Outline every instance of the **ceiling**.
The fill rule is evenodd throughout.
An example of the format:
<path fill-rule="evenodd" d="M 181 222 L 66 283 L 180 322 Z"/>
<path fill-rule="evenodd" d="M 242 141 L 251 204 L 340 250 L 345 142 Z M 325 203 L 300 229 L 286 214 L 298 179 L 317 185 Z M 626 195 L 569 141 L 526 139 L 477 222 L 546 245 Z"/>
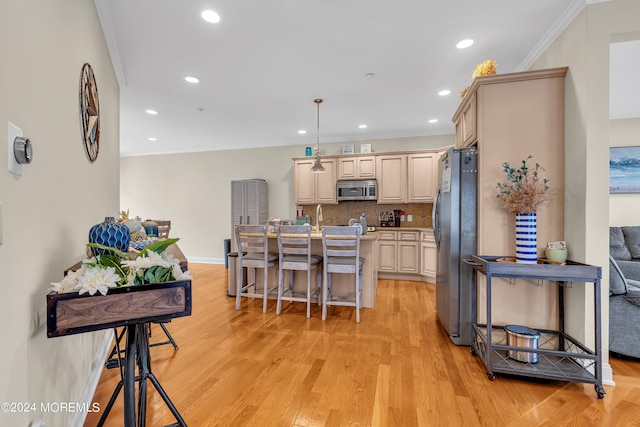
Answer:
<path fill-rule="evenodd" d="M 478 63 L 488 59 L 496 59 L 498 74 L 528 69 L 539 54 L 585 5 L 585 0 L 541 0 L 529 1 L 497 0 L 266 0 L 205 0 L 184 2 L 172 0 L 95 0 L 121 91 L 120 151 L 122 156 L 293 145 L 314 145 L 317 135 L 315 98 L 324 98 L 320 108 L 320 142 L 352 141 L 455 133 L 451 119 L 460 101 L 459 92 L 471 83 L 471 74 Z M 214 9 L 222 17 L 218 25 L 205 22 L 199 15 L 203 9 Z M 468 49 L 456 49 L 455 44 L 468 37 L 476 42 Z M 202 81 L 195 85 L 183 81 L 186 75 L 198 76 Z M 443 89 L 452 90 L 449 96 L 437 95 Z M 159 113 L 153 117 L 144 111 L 153 108 Z M 299 129 L 308 130 L 306 135 L 298 134 Z"/>

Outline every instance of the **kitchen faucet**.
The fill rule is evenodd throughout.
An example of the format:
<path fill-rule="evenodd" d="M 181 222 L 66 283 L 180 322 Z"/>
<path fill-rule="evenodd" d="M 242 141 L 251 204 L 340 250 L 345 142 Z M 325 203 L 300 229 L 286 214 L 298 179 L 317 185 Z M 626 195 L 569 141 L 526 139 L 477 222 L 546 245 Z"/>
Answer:
<path fill-rule="evenodd" d="M 323 221 L 322 214 L 323 216 L 321 204 L 318 204 L 316 210 L 316 228 L 317 232 L 320 232 L 320 221 Z"/>

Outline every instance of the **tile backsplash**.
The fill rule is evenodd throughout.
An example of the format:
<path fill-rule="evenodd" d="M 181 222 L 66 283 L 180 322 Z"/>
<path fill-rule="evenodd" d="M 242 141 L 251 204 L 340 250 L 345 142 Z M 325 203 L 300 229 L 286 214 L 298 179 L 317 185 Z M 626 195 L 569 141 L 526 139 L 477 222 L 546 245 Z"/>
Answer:
<path fill-rule="evenodd" d="M 391 211 L 398 209 L 405 212 L 404 222 L 402 220 L 400 227 L 407 227 L 432 228 L 432 209 L 433 205 L 429 203 L 419 204 L 378 204 L 374 201 L 354 201 L 352 202 L 341 202 L 338 204 L 330 204 L 322 205 L 323 219 L 322 224 L 327 225 L 346 225 L 352 217 L 358 219 L 363 212 L 366 217 L 368 225 L 372 225 L 379 226 L 379 213 Z M 304 215 L 309 215 L 314 226 L 316 223 L 316 204 L 312 205 L 303 205 Z M 412 222 L 408 222 L 407 215 L 412 215 Z"/>

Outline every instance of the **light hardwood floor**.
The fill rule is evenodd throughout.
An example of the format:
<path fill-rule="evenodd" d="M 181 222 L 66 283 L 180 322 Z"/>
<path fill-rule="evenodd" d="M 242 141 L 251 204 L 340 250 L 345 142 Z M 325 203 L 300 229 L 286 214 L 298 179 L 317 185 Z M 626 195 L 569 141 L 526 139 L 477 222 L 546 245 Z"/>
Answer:
<path fill-rule="evenodd" d="M 605 386 L 607 394 L 603 400 L 597 398 L 592 384 L 529 380 L 501 375 L 493 381 L 488 380 L 481 359 L 470 354 L 469 348 L 453 346 L 437 322 L 435 310 L 435 285 L 409 281 L 380 280 L 375 309 L 362 309 L 361 324 L 355 324 L 353 308 L 331 307 L 326 322 L 321 322 L 321 309 L 313 305 L 311 318 L 306 320 L 305 305 L 301 303 L 285 304 L 281 316 L 275 316 L 275 301 L 270 302 L 268 314 L 262 314 L 262 302 L 243 299 L 240 312 L 234 309 L 235 299 L 226 296 L 227 280 L 224 265 L 190 264 L 193 279 L 193 316 L 173 320 L 168 327 L 180 347 L 177 351 L 168 345 L 151 348 L 153 372 L 189 426 L 499 426 L 640 426 L 640 362 L 615 358 L 611 359 L 616 387 Z M 150 383 L 147 425 L 155 427 L 176 422 Z M 104 409 L 118 380 L 117 369 L 104 369 L 94 399 Z M 106 426 L 123 425 L 122 400 L 121 394 L 107 421 Z M 154 325 L 151 342 L 164 338 L 163 331 Z M 86 426 L 95 426 L 101 413 L 88 415 Z"/>

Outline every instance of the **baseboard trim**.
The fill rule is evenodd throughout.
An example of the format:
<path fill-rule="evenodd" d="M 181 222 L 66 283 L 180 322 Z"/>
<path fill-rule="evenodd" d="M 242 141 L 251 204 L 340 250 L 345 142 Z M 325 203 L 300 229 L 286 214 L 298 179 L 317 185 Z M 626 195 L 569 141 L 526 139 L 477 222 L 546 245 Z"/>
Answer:
<path fill-rule="evenodd" d="M 223 264 L 225 263 L 223 258 L 217 258 L 197 257 L 187 257 L 187 261 L 190 262 L 201 264 Z"/>
<path fill-rule="evenodd" d="M 602 373 L 603 379 L 602 377 L 603 383 L 604 385 L 615 386 L 615 383 L 613 379 L 613 372 L 610 364 L 608 363 L 603 363 L 602 366 Z"/>
<path fill-rule="evenodd" d="M 82 408 L 90 409 L 93 402 L 93 397 L 99 381 L 104 365 L 106 357 L 110 350 L 114 335 L 112 329 L 104 330 L 104 337 L 101 345 L 96 354 L 91 366 L 91 370 L 89 374 L 84 388 L 80 398 L 78 401 L 81 405 Z M 68 425 L 70 427 L 83 427 L 88 413 L 85 409 L 84 411 L 75 411 Z"/>
<path fill-rule="evenodd" d="M 400 273 L 386 272 L 378 271 L 378 279 L 402 280 L 417 281 L 428 283 L 435 284 L 435 279 L 427 276 L 423 276 L 418 274 L 404 273 Z"/>

